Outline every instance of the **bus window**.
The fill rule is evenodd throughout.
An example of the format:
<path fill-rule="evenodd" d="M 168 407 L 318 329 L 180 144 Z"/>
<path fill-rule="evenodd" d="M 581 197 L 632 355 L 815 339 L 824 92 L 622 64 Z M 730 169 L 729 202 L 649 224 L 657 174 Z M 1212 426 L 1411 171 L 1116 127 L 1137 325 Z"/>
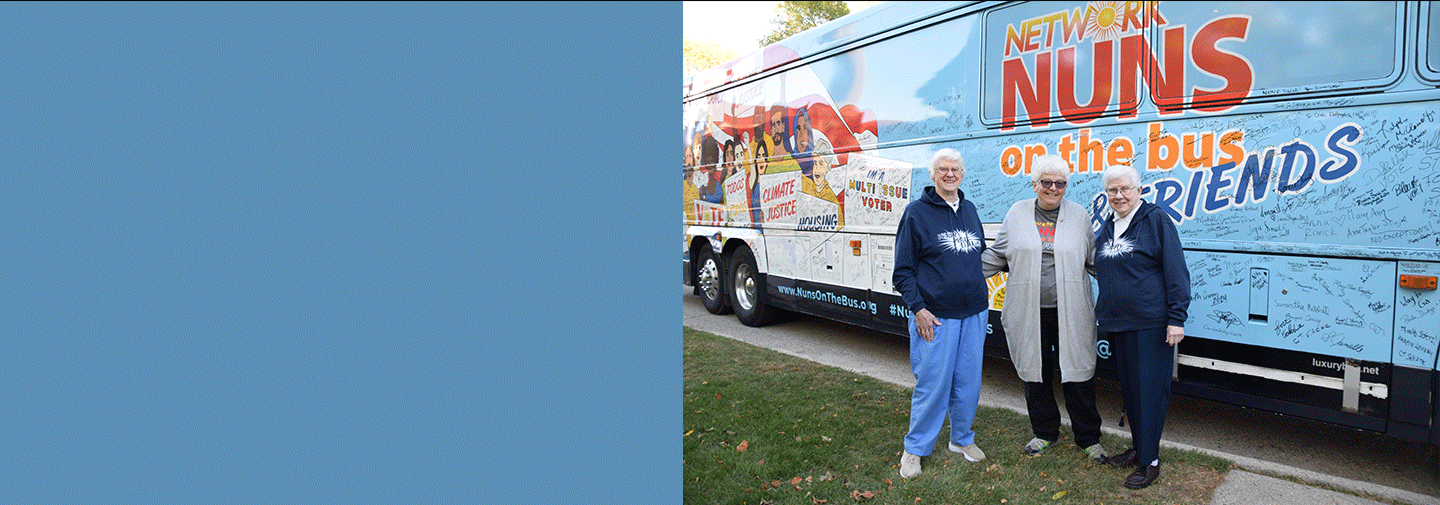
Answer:
<path fill-rule="evenodd" d="M 1420 73 L 1423 77 L 1432 82 L 1440 82 L 1440 12 L 1437 11 L 1433 2 L 1422 3 L 1421 11 L 1422 29 L 1420 36 L 1427 42 L 1423 42 L 1424 53 L 1421 57 Z"/>
<path fill-rule="evenodd" d="M 1264 100 L 1271 97 L 1319 94 L 1389 85 L 1400 73 L 1399 53 L 1403 13 L 1398 2 L 1347 2 L 1328 4 L 1323 11 L 1306 2 L 1208 2 L 1204 3 L 1166 2 L 1163 15 L 1167 24 L 1151 26 L 1152 47 L 1157 55 L 1187 54 L 1184 86 L 1156 87 L 1157 101 L 1174 100 L 1197 105 L 1235 97 Z M 1239 46 L 1266 47 L 1267 51 L 1251 51 L 1241 56 Z M 1246 13 L 1216 19 L 1215 12 L 1242 12 Z M 1228 69 L 1249 67 L 1248 75 Z M 1163 63 L 1159 69 L 1171 68 Z"/>

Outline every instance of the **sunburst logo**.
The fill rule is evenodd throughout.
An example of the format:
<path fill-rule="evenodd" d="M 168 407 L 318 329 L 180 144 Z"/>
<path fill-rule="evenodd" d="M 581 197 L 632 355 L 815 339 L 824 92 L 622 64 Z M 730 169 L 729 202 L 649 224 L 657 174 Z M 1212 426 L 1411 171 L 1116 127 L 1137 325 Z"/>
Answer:
<path fill-rule="evenodd" d="M 1086 32 L 1096 42 L 1117 39 L 1121 30 L 1121 11 L 1124 3 L 1120 1 L 1101 1 L 1088 3 L 1085 16 Z"/>
<path fill-rule="evenodd" d="M 1109 242 L 1098 252 L 1102 257 L 1113 258 L 1126 255 L 1134 251 L 1135 247 L 1131 239 L 1120 237 Z"/>
<path fill-rule="evenodd" d="M 944 249 L 958 253 L 968 253 L 977 250 L 981 245 L 980 239 L 975 235 L 967 231 L 961 230 L 955 230 L 939 234 L 937 238 Z"/>
<path fill-rule="evenodd" d="M 993 310 L 1003 310 L 1005 294 L 1006 281 L 1008 278 L 1008 273 L 1002 272 L 986 279 L 986 282 L 990 298 L 990 308 Z"/>

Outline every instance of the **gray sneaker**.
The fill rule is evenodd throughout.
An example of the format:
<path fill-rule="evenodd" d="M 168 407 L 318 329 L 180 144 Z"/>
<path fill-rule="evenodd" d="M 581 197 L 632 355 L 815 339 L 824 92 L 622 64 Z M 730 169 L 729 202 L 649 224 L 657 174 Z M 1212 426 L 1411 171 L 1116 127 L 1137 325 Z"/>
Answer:
<path fill-rule="evenodd" d="M 1047 450 L 1053 443 L 1038 437 L 1035 437 L 1025 445 L 1024 450 L 1025 454 L 1032 456 L 1038 456 Z"/>
<path fill-rule="evenodd" d="M 922 473 L 921 461 L 921 457 L 905 451 L 901 460 L 900 473 L 901 477 L 907 479 L 912 478 Z"/>
<path fill-rule="evenodd" d="M 963 454 L 965 459 L 972 462 L 980 461 L 985 459 L 985 453 L 974 443 L 962 447 L 952 442 L 948 444 L 948 449 L 952 452 Z"/>
<path fill-rule="evenodd" d="M 1101 444 L 1097 443 L 1084 449 L 1089 458 L 1102 463 L 1107 460 L 1107 453 Z"/>

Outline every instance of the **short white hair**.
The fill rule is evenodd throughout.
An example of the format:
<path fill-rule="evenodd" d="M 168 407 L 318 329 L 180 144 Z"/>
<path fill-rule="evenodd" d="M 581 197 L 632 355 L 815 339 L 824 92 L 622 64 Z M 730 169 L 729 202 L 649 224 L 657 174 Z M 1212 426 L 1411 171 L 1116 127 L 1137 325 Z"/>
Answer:
<path fill-rule="evenodd" d="M 1032 166 L 1031 173 L 1032 182 L 1038 182 L 1043 174 L 1061 175 L 1068 182 L 1070 172 L 1070 168 L 1068 163 L 1065 159 L 1053 154 L 1048 154 L 1038 157 Z"/>
<path fill-rule="evenodd" d="M 929 164 L 929 174 L 933 179 L 935 169 L 942 160 L 956 161 L 959 165 L 959 175 L 963 177 L 965 174 L 965 166 L 963 158 L 959 151 L 952 148 L 945 148 L 936 152 L 932 157 Z"/>
<path fill-rule="evenodd" d="M 1137 188 L 1141 187 L 1141 182 L 1138 172 L 1133 167 L 1126 165 L 1112 165 L 1105 169 L 1102 175 L 1102 186 L 1108 188 L 1111 182 L 1122 179 L 1128 179 L 1133 186 Z"/>

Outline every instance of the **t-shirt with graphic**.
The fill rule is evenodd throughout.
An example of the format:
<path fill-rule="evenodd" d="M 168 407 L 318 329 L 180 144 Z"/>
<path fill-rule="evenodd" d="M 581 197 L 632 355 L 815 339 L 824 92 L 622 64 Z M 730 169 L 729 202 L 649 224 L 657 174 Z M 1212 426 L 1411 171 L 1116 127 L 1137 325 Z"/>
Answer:
<path fill-rule="evenodd" d="M 1041 259 L 1040 306 L 1044 308 L 1054 308 L 1058 306 L 1057 289 L 1057 284 L 1055 272 L 1054 247 L 1056 224 L 1059 213 L 1059 207 L 1053 210 L 1045 210 L 1040 207 L 1037 200 L 1035 211 L 1035 224 L 1040 237 L 1042 254 Z"/>

